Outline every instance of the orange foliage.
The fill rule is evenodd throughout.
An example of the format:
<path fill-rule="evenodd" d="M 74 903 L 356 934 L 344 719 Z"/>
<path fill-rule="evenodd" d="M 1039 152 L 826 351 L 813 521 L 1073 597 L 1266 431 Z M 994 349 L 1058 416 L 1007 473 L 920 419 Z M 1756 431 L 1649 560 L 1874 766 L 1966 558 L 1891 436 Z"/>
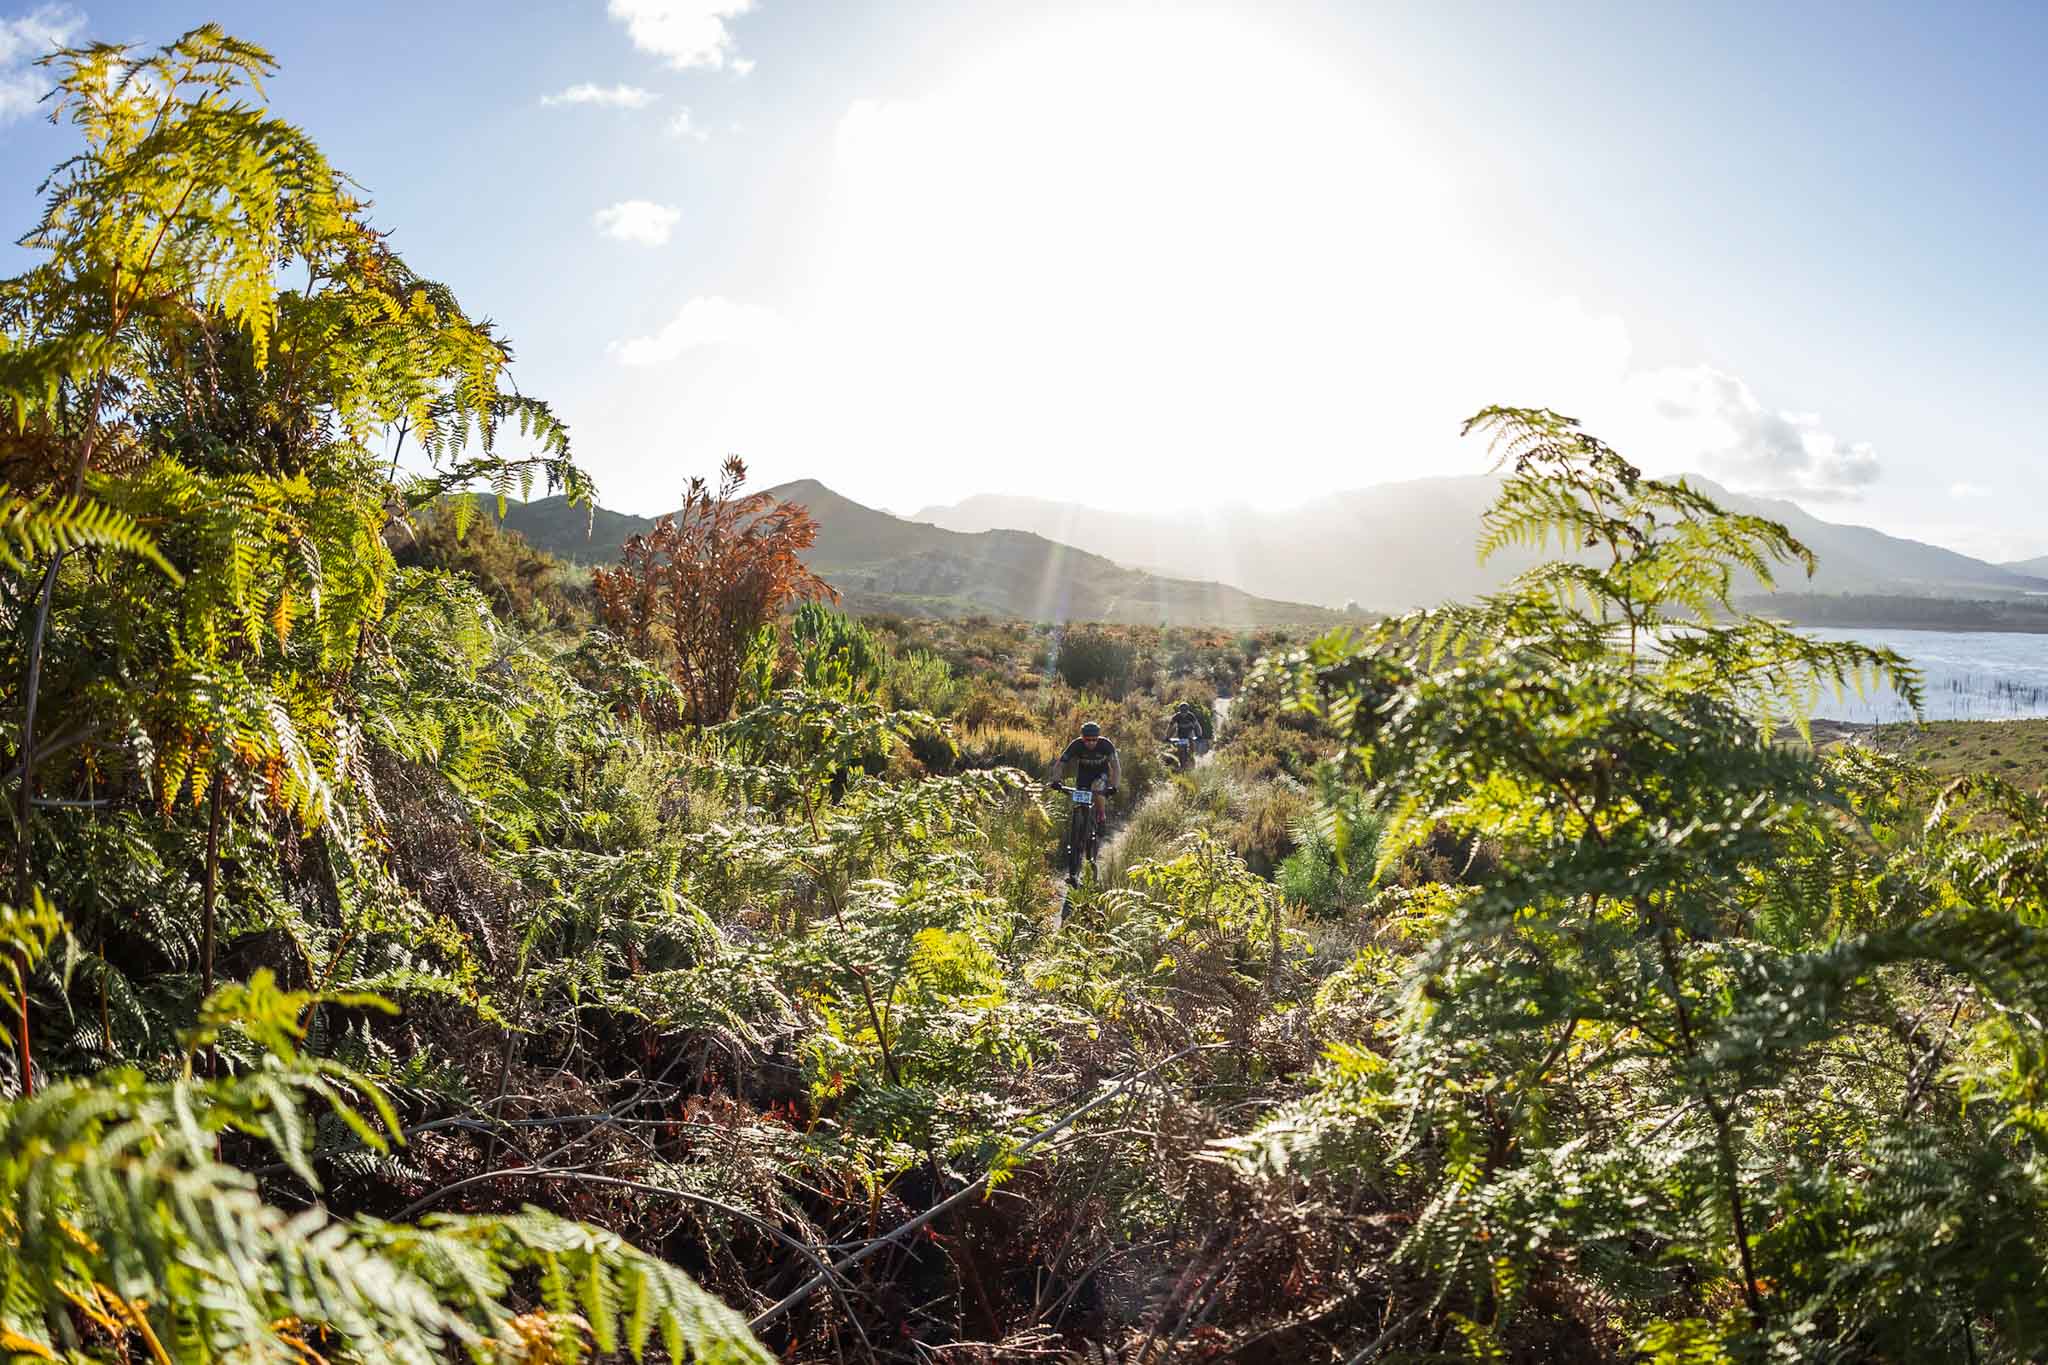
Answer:
<path fill-rule="evenodd" d="M 804 566 L 799 553 L 814 544 L 818 526 L 804 507 L 763 494 L 738 495 L 747 473 L 739 457 L 726 459 L 716 488 L 703 478 L 692 478 L 680 513 L 662 517 L 652 531 L 626 541 L 618 568 L 594 570 L 600 619 L 642 657 L 669 667 L 685 695 L 692 722 L 710 725 L 726 718 L 738 693 L 750 645 L 757 632 L 791 602 L 817 598 L 837 599 L 836 590 Z"/>

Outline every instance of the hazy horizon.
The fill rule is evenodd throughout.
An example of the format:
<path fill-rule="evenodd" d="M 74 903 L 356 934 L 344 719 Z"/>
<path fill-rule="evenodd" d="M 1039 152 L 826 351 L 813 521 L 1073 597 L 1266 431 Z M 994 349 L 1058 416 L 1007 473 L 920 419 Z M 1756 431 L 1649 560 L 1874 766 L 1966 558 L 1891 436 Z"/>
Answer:
<path fill-rule="evenodd" d="M 658 509 L 731 450 L 767 485 L 810 476 L 867 505 L 915 510 L 985 492 L 1158 511 L 1232 500 L 1270 509 L 1400 478 L 1480 473 L 1489 461 L 1457 423 L 1487 401 L 1541 404 L 1572 413 L 1647 467 L 1695 470 L 1733 488 L 1997 561 L 2048 552 L 2037 420 L 2048 262 L 2033 246 L 2048 154 L 2048 95 L 2030 75 L 2048 51 L 2048 11 L 1986 4 L 1958 25 L 1929 10 L 1851 7 L 1246 3 L 1172 9 L 1138 4 L 789 3 L 785 0 L 586 0 L 579 4 L 293 7 L 225 0 L 202 13 L 142 2 L 0 3 L 0 147 L 17 231 L 34 221 L 37 179 L 66 143 L 35 116 L 36 53 L 61 40 L 161 41 L 206 18 L 267 44 L 283 63 L 270 95 L 364 183 L 409 261 L 492 314 L 519 350 L 518 382 L 560 410 L 609 507 Z M 407 33 L 406 71 L 392 66 L 386 34 Z"/>
<path fill-rule="evenodd" d="M 869 502 L 815 475 L 796 474 L 769 484 L 752 480 L 751 487 L 778 489 L 805 482 L 817 482 L 829 491 L 873 510 L 910 522 L 928 522 L 927 513 L 956 509 L 979 499 L 1033 501 L 1060 508 L 1072 507 L 1167 525 L 1187 518 L 1188 512 L 1158 509 L 1142 504 L 1130 508 L 1110 507 L 1081 498 L 1063 498 L 1027 493 L 980 492 L 953 499 L 907 507 Z M 1488 477 L 1487 469 L 1465 474 L 1425 474 L 1332 490 L 1285 506 L 1262 506 L 1245 501 L 1219 500 L 1196 509 L 1195 516 L 1214 523 L 1230 515 L 1245 514 L 1276 521 L 1310 509 L 1319 499 L 1366 494 L 1378 489 L 1414 483 Z M 1853 516 L 1854 503 L 1808 512 L 1820 521 L 1840 526 L 1883 530 Z M 599 501 L 607 510 L 650 519 L 674 510 L 677 498 L 641 506 L 623 506 L 602 495 Z M 1697 483 L 1706 477 L 1694 471 L 1651 471 L 1659 477 L 1684 477 Z M 1144 563 L 1143 546 L 1132 546 L 1120 562 Z M 1997 566 L 2032 558 L 2018 555 L 2005 560 L 1974 556 Z M 1970 551 L 1927 539 L 1921 543 L 1970 555 Z M 1007 528 L 1030 531 L 1028 526 Z"/>

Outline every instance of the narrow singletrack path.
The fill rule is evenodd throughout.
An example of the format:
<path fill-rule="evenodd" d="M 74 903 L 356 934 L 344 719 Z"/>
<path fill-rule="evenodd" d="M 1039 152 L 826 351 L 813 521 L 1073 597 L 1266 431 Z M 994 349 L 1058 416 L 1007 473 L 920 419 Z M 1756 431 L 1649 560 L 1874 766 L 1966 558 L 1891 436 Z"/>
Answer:
<path fill-rule="evenodd" d="M 1169 783 L 1152 792 L 1142 806 L 1125 813 L 1101 845 L 1096 862 L 1098 868 L 1112 866 L 1141 811 L 1169 798 L 1173 789 Z M 1208 748 L 1196 758 L 1196 766 L 1200 767 L 1213 759 L 1217 740 L 1225 724 L 1232 698 L 1219 696 L 1215 699 Z M 1072 889 L 1062 881 L 1060 885 L 1060 897 L 1053 921 L 1055 932 L 1062 923 Z"/>

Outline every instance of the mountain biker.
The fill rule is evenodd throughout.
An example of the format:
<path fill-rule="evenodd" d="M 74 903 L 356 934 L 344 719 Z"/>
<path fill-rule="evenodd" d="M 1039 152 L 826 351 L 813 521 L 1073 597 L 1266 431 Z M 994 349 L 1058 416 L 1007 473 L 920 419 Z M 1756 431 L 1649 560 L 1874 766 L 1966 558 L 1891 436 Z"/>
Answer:
<path fill-rule="evenodd" d="M 1097 722 L 1089 721 L 1082 725 L 1079 736 L 1068 745 L 1056 762 L 1054 775 L 1056 780 L 1070 764 L 1074 766 L 1076 786 L 1094 791 L 1093 814 L 1097 835 L 1101 831 L 1106 815 L 1107 802 L 1106 794 L 1115 790 L 1120 783 L 1120 759 L 1113 742 L 1103 735 Z"/>
<path fill-rule="evenodd" d="M 1194 756 L 1203 748 L 1202 719 L 1188 702 L 1181 702 L 1180 709 L 1167 717 L 1167 739 L 1174 747 L 1174 766 L 1184 772 L 1194 766 Z"/>

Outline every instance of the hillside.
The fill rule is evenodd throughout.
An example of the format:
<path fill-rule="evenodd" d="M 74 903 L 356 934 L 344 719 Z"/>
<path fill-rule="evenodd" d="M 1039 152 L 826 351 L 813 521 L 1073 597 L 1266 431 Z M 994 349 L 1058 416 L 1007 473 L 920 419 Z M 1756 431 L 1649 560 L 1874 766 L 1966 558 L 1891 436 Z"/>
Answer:
<path fill-rule="evenodd" d="M 1534 560 L 1526 554 L 1504 553 L 1483 567 L 1474 553 L 1480 517 L 1499 484 L 1493 477 L 1422 478 L 1347 491 L 1299 507 L 1271 512 L 1220 506 L 1171 521 L 1030 498 L 982 496 L 920 512 L 920 519 L 963 532 L 1007 527 L 1045 535 L 1160 572 L 1208 571 L 1259 593 L 1339 606 L 1351 600 L 1380 611 L 1406 609 L 1491 591 Z M 1737 495 L 1700 478 L 1691 480 L 1731 508 L 1781 520 L 1820 557 L 1814 579 L 1780 585 L 1820 594 L 1882 594 L 1952 598 L 1985 598 L 2048 590 L 2048 581 L 2019 566 L 1994 565 L 1956 552 L 1863 527 L 1823 521 L 1790 502 Z"/>
<path fill-rule="evenodd" d="M 1330 623 L 1338 614 L 1303 602 L 1273 601 L 1215 581 L 1152 574 L 1029 532 L 1006 529 L 964 532 L 906 520 L 847 499 L 814 480 L 800 480 L 767 491 L 808 508 L 819 524 L 819 537 L 805 561 L 840 591 L 847 610 L 925 616 L 997 615 L 1048 621 L 1089 620 L 1135 624 L 1200 624 L 1227 627 Z M 593 518 L 558 497 L 508 503 L 502 523 L 538 547 L 581 564 L 607 562 L 627 537 L 651 528 L 655 520 L 598 508 Z M 495 513 L 494 499 L 479 503 Z"/>
<path fill-rule="evenodd" d="M 1769 595 L 1751 595 L 1737 599 L 1740 607 L 1799 625 L 1848 628 L 2048 634 L 2048 600 L 2031 596 L 1994 599 L 1897 594 L 1818 594 L 1792 590 Z"/>
<path fill-rule="evenodd" d="M 1881 750 L 1900 754 L 1926 767 L 1940 780 L 1990 774 L 2034 791 L 2048 779 L 2048 720 L 2016 719 L 1990 724 L 1972 721 L 1939 721 L 1922 725 L 1881 727 L 1858 736 L 1860 741 Z"/>
<path fill-rule="evenodd" d="M 608 563 L 628 538 L 651 529 L 655 519 L 605 509 L 571 506 L 564 497 L 556 496 L 525 502 L 508 497 L 503 524 L 523 536 L 530 544 L 573 564 Z M 478 495 L 478 508 L 495 515 L 497 500 L 487 495 Z"/>

